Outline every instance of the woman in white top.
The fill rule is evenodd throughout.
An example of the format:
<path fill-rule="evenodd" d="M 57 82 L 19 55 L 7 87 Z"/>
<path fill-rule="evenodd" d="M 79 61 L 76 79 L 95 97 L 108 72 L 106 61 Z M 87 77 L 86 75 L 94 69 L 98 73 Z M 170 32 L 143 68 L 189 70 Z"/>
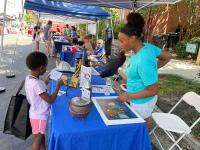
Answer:
<path fill-rule="evenodd" d="M 40 26 L 35 26 L 34 29 L 33 35 L 33 39 L 35 42 L 35 51 L 39 51 L 40 39 L 41 41 L 40 32 Z"/>

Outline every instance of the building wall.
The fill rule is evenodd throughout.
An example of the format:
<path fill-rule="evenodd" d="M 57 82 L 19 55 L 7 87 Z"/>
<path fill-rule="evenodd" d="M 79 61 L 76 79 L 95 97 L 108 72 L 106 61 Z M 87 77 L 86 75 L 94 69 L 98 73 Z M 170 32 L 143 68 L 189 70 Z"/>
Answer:
<path fill-rule="evenodd" d="M 7 0 L 6 13 L 8 15 L 14 15 L 18 17 L 20 13 L 21 15 L 22 13 L 22 2 L 26 0 Z M 0 13 L 3 13 L 4 11 L 4 6 L 5 0 L 0 0 Z"/>
<path fill-rule="evenodd" d="M 152 14 L 151 15 L 150 19 L 148 18 L 149 16 L 147 15 L 145 19 L 147 20 L 149 19 L 149 24 L 148 22 L 145 28 L 148 29 L 148 39 L 152 39 L 152 36 L 156 34 L 163 33 L 171 32 L 175 32 L 178 26 L 180 26 L 182 30 L 183 28 L 186 29 L 189 25 L 189 20 L 191 15 L 189 14 L 191 13 L 188 8 L 189 6 L 187 3 L 181 2 L 177 4 L 169 7 L 168 5 L 165 6 L 163 11 L 158 13 Z M 200 11 L 197 11 L 199 14 L 198 18 L 200 19 Z M 200 8 L 200 0 L 198 1 L 198 5 Z M 198 6 L 197 9 L 199 9 Z"/>
<path fill-rule="evenodd" d="M 145 38 L 146 40 L 151 41 L 152 41 L 152 39 L 153 35 L 162 33 L 175 32 L 178 26 L 179 25 L 183 30 L 183 28 L 186 29 L 189 25 L 189 21 L 187 20 L 191 19 L 190 16 L 189 5 L 183 1 L 180 2 L 174 5 L 164 5 L 162 11 L 160 11 L 156 13 L 151 12 L 150 19 L 149 16 L 149 11 L 146 15 L 145 20 L 146 24 L 144 29 L 146 37 Z M 129 10 L 125 10 L 124 13 L 125 17 L 123 18 L 125 19 L 129 12 Z M 198 4 L 199 8 L 197 6 L 198 10 L 200 8 L 200 0 L 198 0 Z M 198 11 L 199 15 L 198 16 L 200 22 L 200 10 L 199 10 Z"/>

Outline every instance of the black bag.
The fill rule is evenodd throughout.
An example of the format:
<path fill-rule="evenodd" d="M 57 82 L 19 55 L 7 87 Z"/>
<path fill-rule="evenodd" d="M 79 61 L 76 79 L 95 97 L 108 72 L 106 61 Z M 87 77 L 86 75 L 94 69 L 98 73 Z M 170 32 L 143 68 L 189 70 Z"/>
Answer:
<path fill-rule="evenodd" d="M 29 116 L 29 109 L 30 105 L 27 100 L 25 95 L 19 94 L 21 90 L 23 87 L 25 81 L 23 81 L 18 90 L 15 96 L 12 96 L 8 108 L 5 120 L 3 133 L 15 135 L 15 136 L 25 140 L 26 139 L 32 134 L 32 133 Z"/>

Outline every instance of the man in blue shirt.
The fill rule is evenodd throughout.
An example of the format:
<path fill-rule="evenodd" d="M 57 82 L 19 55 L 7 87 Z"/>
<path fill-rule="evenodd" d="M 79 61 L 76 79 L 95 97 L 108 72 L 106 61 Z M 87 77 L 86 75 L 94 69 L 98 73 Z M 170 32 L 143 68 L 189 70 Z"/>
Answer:
<path fill-rule="evenodd" d="M 105 43 L 106 55 L 107 57 L 111 55 L 111 51 L 112 47 L 111 49 L 112 44 L 113 34 L 112 28 L 110 25 L 106 30 L 106 32 L 105 37 L 106 35 L 105 39 Z"/>
<path fill-rule="evenodd" d="M 52 55 L 53 56 L 52 52 L 53 54 L 52 49 L 52 41 L 51 43 L 52 35 L 52 21 L 49 20 L 47 24 L 44 28 L 44 38 L 46 50 L 47 57 L 48 56 Z"/>

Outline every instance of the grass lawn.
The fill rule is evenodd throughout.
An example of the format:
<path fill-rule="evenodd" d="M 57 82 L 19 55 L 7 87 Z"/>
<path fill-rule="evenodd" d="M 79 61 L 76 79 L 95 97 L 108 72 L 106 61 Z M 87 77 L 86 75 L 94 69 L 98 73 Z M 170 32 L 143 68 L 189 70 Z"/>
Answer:
<path fill-rule="evenodd" d="M 159 75 L 159 98 L 157 104 L 160 109 L 165 112 L 168 112 L 177 102 L 186 92 L 193 91 L 197 93 L 198 94 L 200 94 L 200 83 L 197 83 L 196 81 L 185 79 L 181 77 L 173 75 Z M 192 107 L 191 107 L 184 102 L 182 102 L 173 113 L 174 113 L 178 115 L 185 120 L 188 125 L 190 126 L 193 122 L 193 121 L 199 117 L 199 113 Z M 194 129 L 193 127 L 192 133 L 200 142 L 200 123 L 198 123 Z"/>

